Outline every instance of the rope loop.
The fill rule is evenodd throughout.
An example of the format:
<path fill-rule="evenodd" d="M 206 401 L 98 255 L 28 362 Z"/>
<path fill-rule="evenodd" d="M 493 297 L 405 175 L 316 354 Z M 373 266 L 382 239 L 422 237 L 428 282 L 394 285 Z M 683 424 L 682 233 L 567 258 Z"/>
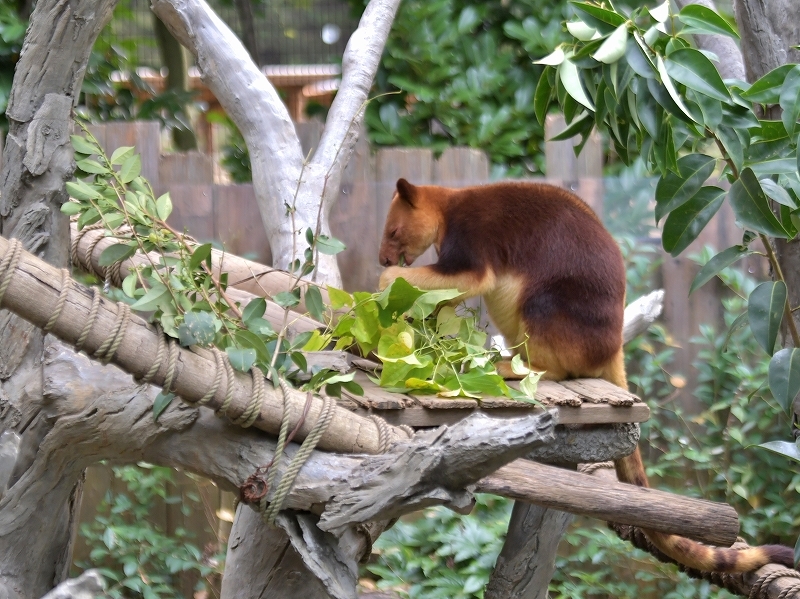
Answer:
<path fill-rule="evenodd" d="M 22 250 L 22 243 L 16 238 L 9 239 L 9 245 L 6 253 L 2 261 L 0 261 L 0 306 L 2 301 L 4 295 L 17 268 Z"/>
<path fill-rule="evenodd" d="M 752 586 L 749 594 L 748 599 L 768 599 L 768 589 L 772 582 L 784 577 L 800 579 L 800 572 L 787 568 L 782 568 L 760 577 Z M 781 592 L 778 599 L 788 599 L 790 593 L 794 594 L 800 590 L 800 581 L 792 583 L 785 589 Z"/>

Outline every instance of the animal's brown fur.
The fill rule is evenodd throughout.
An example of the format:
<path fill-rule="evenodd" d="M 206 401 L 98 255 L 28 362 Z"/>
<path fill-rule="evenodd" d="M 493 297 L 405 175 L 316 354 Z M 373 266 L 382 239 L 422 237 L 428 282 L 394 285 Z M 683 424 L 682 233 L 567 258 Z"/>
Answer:
<path fill-rule="evenodd" d="M 461 189 L 413 185 L 400 178 L 387 218 L 379 255 L 380 263 L 386 267 L 379 282 L 382 289 L 399 276 L 422 289 L 458 288 L 465 297 L 482 295 L 491 317 L 510 345 L 516 346 L 533 369 L 546 371 L 545 377 L 554 380 L 582 377 L 602 378 L 627 389 L 622 350 L 622 331 L 625 291 L 625 269 L 619 248 L 591 209 L 580 198 L 561 188 L 537 183 L 501 183 Z M 761 546 L 739 551 L 708 546 L 677 536 L 645 531 L 658 549 L 682 564 L 702 571 L 748 572 L 772 561 L 793 567 L 793 550 L 779 545 Z M 619 480 L 645 487 L 649 486 L 638 448 L 632 455 L 614 462 Z M 397 267 L 403 260 L 408 266 L 431 245 L 435 246 L 439 256 L 437 264 L 413 268 Z M 504 362 L 499 369 L 503 374 L 509 370 Z"/>

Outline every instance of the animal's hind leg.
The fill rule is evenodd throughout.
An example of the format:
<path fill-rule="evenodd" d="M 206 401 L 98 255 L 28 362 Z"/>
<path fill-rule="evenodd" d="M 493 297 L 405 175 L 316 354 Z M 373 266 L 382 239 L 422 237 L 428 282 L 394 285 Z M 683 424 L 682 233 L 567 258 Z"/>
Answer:
<path fill-rule="evenodd" d="M 626 390 L 628 389 L 624 361 L 624 353 L 622 348 L 620 348 L 611 361 L 608 362 L 600 374 L 599 377 L 612 383 L 613 384 Z"/>
<path fill-rule="evenodd" d="M 553 349 L 542 343 L 537 343 L 529 340 L 525 345 L 521 353 L 525 361 L 528 368 L 535 371 L 545 371 L 541 380 L 547 380 L 558 381 L 570 378 L 569 372 L 561 365 L 561 361 Z M 512 380 L 524 378 L 524 377 L 513 372 L 510 360 L 504 360 L 496 364 L 497 371 L 503 378 Z"/>

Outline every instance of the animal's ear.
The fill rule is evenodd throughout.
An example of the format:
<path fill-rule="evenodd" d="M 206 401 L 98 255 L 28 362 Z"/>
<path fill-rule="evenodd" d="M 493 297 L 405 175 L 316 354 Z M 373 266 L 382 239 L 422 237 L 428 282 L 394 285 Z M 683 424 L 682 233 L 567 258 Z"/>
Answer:
<path fill-rule="evenodd" d="M 414 207 L 416 202 L 417 188 L 413 185 L 403 178 L 399 178 L 397 182 L 396 187 L 398 196 L 412 207 Z"/>

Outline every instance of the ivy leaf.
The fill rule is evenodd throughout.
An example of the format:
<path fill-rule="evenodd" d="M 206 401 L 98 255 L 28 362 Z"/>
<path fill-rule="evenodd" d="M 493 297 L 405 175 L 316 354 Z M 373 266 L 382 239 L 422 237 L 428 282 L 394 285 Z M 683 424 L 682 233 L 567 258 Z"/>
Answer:
<path fill-rule="evenodd" d="M 376 301 L 379 307 L 379 316 L 380 324 L 384 327 L 389 327 L 399 315 L 404 313 L 411 309 L 417 299 L 425 293 L 425 292 L 411 285 L 401 277 L 392 282 L 378 297 Z"/>
<path fill-rule="evenodd" d="M 692 89 L 705 95 L 724 102 L 731 102 L 730 94 L 715 66 L 704 54 L 694 48 L 683 48 L 673 52 L 665 59 L 666 70 L 673 79 Z"/>
<path fill-rule="evenodd" d="M 175 393 L 167 392 L 163 390 L 155 397 L 153 405 L 153 409 L 154 421 L 158 421 L 159 416 L 165 411 L 175 397 Z"/>
<path fill-rule="evenodd" d="M 743 257 L 753 253 L 748 247 L 740 245 L 736 245 L 725 250 L 712 257 L 700 270 L 695 277 L 691 285 L 689 293 L 690 295 L 699 288 L 718 274 L 725 268 L 736 262 Z"/>
<path fill-rule="evenodd" d="M 255 362 L 257 356 L 255 350 L 251 348 L 242 348 L 228 347 L 225 351 L 233 368 L 241 372 L 248 372 Z"/>
<path fill-rule="evenodd" d="M 316 242 L 316 247 L 320 253 L 328 255 L 334 255 L 346 250 L 346 245 L 338 239 L 324 235 L 318 235 Z"/>
<path fill-rule="evenodd" d="M 460 291 L 454 289 L 444 290 L 438 290 L 428 291 L 424 293 L 417 299 L 409 312 L 412 317 L 423 319 L 430 315 L 440 303 L 454 299 L 461 295 Z"/>
<path fill-rule="evenodd" d="M 721 16 L 711 9 L 698 4 L 690 4 L 685 6 L 678 14 L 680 21 L 694 29 L 693 33 L 719 34 L 729 36 L 739 40 L 738 32 Z"/>
<path fill-rule="evenodd" d="M 699 234 L 718 210 L 722 204 L 725 194 L 723 189 L 711 185 L 700 189 L 687 201 L 671 212 L 665 222 L 662 237 L 662 242 L 664 249 L 674 256 L 680 254 Z"/>
<path fill-rule="evenodd" d="M 792 403 L 800 390 L 800 348 L 785 348 L 775 353 L 770 360 L 768 376 L 770 390 L 775 398 L 787 413 L 791 413 Z"/>
<path fill-rule="evenodd" d="M 332 309 L 337 310 L 345 306 L 353 306 L 353 297 L 348 293 L 342 290 L 329 286 L 328 285 L 327 289 Z"/>
<path fill-rule="evenodd" d="M 138 247 L 134 241 L 129 244 L 114 244 L 104 249 L 98 260 L 99 266 L 109 266 L 117 262 L 123 261 L 134 255 Z"/>
<path fill-rule="evenodd" d="M 710 176 L 716 165 L 716 159 L 703 154 L 691 154 L 678 159 L 678 174 L 670 171 L 660 178 L 657 184 L 655 197 L 657 204 L 655 210 L 656 221 L 658 222 L 662 217 L 689 200 L 701 188 L 703 184 Z"/>
<path fill-rule="evenodd" d="M 779 100 L 780 105 L 783 111 L 781 117 L 783 123 L 788 135 L 793 138 L 797 127 L 797 122 L 800 117 L 800 65 L 795 65 L 788 73 L 782 85 Z"/>
<path fill-rule="evenodd" d="M 198 345 L 205 346 L 213 343 L 216 333 L 215 316 L 210 312 L 201 311 L 203 312 L 187 312 L 184 316 L 184 322 L 178 326 L 179 341 L 183 346 Z"/>
<path fill-rule="evenodd" d="M 771 211 L 766 195 L 762 189 L 756 176 L 752 169 L 748 167 L 741 172 L 740 178 L 733 183 L 729 192 L 730 202 L 737 221 L 742 227 L 774 237 L 789 238 L 789 234 Z"/>
<path fill-rule="evenodd" d="M 751 292 L 748 302 L 748 317 L 753 335 L 761 346 L 769 355 L 773 355 L 776 341 L 783 315 L 787 296 L 787 287 L 783 281 L 771 281 L 760 284 Z"/>
<path fill-rule="evenodd" d="M 307 309 L 313 318 L 318 321 L 322 321 L 324 314 L 324 307 L 320 291 L 318 287 L 314 285 L 308 285 L 305 290 L 305 304 Z"/>

